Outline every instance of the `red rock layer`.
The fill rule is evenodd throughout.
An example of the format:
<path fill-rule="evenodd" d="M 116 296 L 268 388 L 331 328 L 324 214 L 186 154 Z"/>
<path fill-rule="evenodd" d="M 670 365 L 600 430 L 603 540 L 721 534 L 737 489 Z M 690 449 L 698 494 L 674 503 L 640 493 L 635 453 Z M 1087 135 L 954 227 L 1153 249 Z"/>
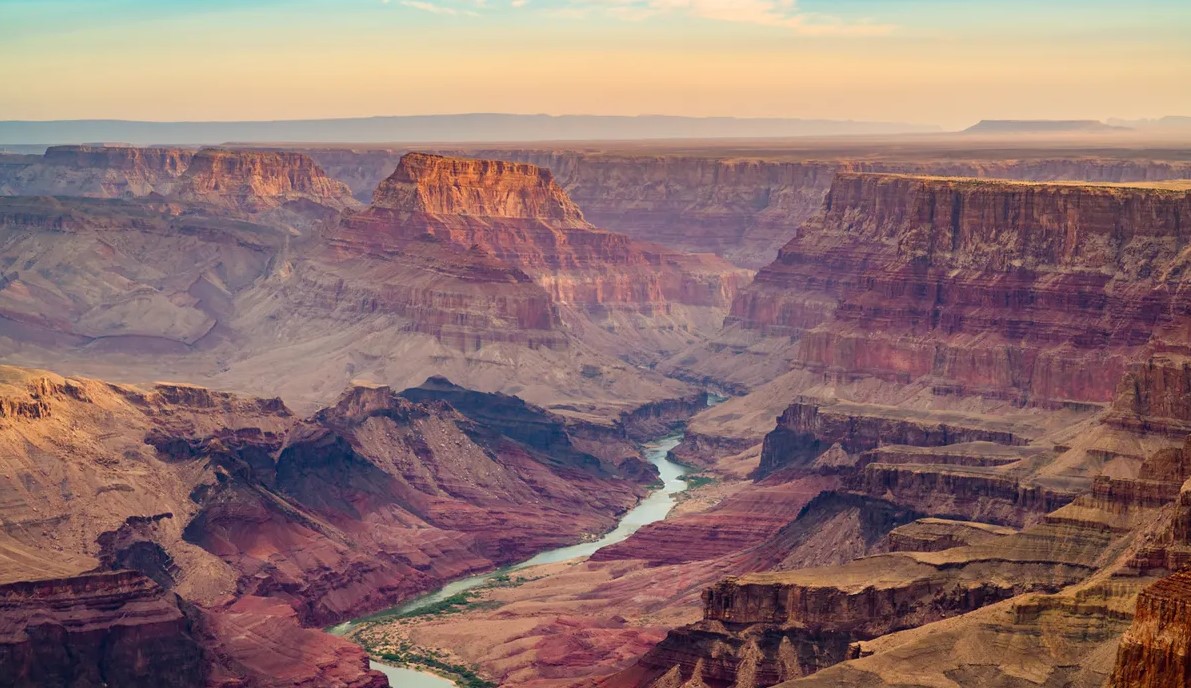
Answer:
<path fill-rule="evenodd" d="M 1133 364 L 1118 385 L 1112 408 L 1104 421 L 1111 426 L 1142 433 L 1158 433 L 1179 437 L 1191 433 L 1191 359 L 1175 354 L 1159 354 L 1139 363 Z"/>
<path fill-rule="evenodd" d="M 1168 190 L 926 178 L 891 175 L 841 174 L 836 178 L 822 214 L 807 223 L 734 303 L 729 321 L 747 329 L 796 338 L 795 366 L 903 382 L 928 376 L 938 388 L 1046 404 L 1068 400 L 1107 402 L 1130 361 L 1139 359 L 1156 329 L 1186 315 L 1175 299 L 1179 256 L 1188 239 L 1184 217 L 1191 212 L 1191 193 Z"/>
<path fill-rule="evenodd" d="M 549 172 L 530 165 L 448 158 L 412 153 L 404 156 L 396 171 L 377 188 L 371 208 L 346 219 L 333 238 L 340 243 L 379 252 L 397 252 L 417 238 L 427 235 L 469 250 L 479 250 L 531 275 L 557 302 L 591 308 L 626 306 L 665 309 L 669 302 L 697 306 L 726 307 L 748 275 L 715 257 L 682 255 L 651 244 L 637 243 L 624 235 L 601 231 L 586 223 L 576 206 L 553 180 Z"/>
<path fill-rule="evenodd" d="M 715 507 L 703 512 L 678 516 L 646 526 L 625 541 L 603 548 L 591 556 L 591 561 L 641 560 L 653 565 L 669 565 L 708 560 L 742 552 L 765 542 L 798 517 L 807 504 L 824 491 L 837 487 L 837 480 L 822 476 L 807 476 L 793 481 L 760 486 L 729 497 Z"/>
<path fill-rule="evenodd" d="M 941 447 L 954 444 L 983 441 L 1006 445 L 1023 445 L 1027 441 L 1013 432 L 1007 424 L 996 424 L 960 415 L 930 414 L 905 414 L 892 407 L 884 407 L 846 404 L 825 404 L 808 398 L 796 402 L 787 408 L 777 420 L 777 427 L 765 437 L 758 473 L 764 475 L 788 466 L 805 464 L 836 444 L 849 454 L 865 452 L 883 445 L 907 445 L 917 447 Z"/>
<path fill-rule="evenodd" d="M 119 686 L 154 688 L 165 685 L 196 686 L 205 684 L 209 670 L 199 644 L 175 598 L 146 577 L 131 570 L 0 585 L 0 682 L 7 686 L 34 686 L 49 688 Z"/>
<path fill-rule="evenodd" d="M 484 252 L 469 250 L 428 236 L 382 246 L 354 241 L 346 228 L 358 226 L 358 217 L 347 219 L 328 246 L 317 248 L 295 267 L 294 279 L 280 285 L 287 302 L 296 308 L 339 318 L 384 315 L 395 315 L 408 321 L 408 330 L 432 335 L 444 343 L 468 352 L 490 343 L 509 342 L 533 348 L 565 349 L 569 344 L 562 331 L 560 314 L 549 294 L 522 270 L 501 261 Z"/>
<path fill-rule="evenodd" d="M 1162 688 L 1191 685 L 1191 587 L 1191 573 L 1184 572 L 1175 574 L 1152 585 L 1139 595 L 1133 624 L 1122 638 L 1117 657 L 1117 662 L 1109 686 L 1113 688 Z"/>

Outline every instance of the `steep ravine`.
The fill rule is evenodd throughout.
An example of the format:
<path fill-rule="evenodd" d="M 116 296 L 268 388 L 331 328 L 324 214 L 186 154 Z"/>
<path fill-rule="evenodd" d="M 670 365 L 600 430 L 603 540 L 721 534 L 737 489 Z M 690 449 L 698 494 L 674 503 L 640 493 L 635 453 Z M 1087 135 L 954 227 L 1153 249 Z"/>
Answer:
<path fill-rule="evenodd" d="M 454 581 L 433 592 L 418 596 L 397 607 L 335 626 L 330 632 L 358 641 L 375 656 L 376 649 L 361 641 L 360 632 L 379 622 L 414 615 L 429 608 L 459 597 L 466 592 L 507 578 L 510 573 L 537 566 L 588 557 L 603 548 L 625 540 L 645 525 L 665 519 L 676 503 L 676 495 L 686 489 L 687 483 L 683 478 L 688 469 L 668 459 L 670 451 L 682 441 L 684 434 L 671 432 L 665 435 L 643 443 L 642 448 L 650 463 L 658 469 L 661 486 L 623 516 L 614 529 L 595 540 L 545 551 L 516 565 Z M 388 666 L 373 660 L 373 666 L 380 666 L 388 677 L 403 680 L 401 685 L 415 688 L 436 688 L 458 684 L 425 671 L 423 667 L 412 668 Z"/>

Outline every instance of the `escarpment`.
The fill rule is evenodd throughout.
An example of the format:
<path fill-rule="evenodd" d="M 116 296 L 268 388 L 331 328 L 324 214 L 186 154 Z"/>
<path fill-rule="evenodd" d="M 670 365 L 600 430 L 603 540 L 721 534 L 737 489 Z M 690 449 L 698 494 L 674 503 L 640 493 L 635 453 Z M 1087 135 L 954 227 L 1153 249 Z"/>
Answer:
<path fill-rule="evenodd" d="M 165 194 L 182 200 L 199 201 L 250 211 L 264 210 L 291 202 L 304 200 L 341 208 L 350 205 L 351 191 L 341 182 L 331 178 L 307 156 L 299 153 L 208 149 L 201 149 L 191 160 L 185 171 Z"/>
<path fill-rule="evenodd" d="M 709 150 L 702 155 L 662 150 L 637 151 L 610 147 L 608 151 L 528 149 L 515 148 L 440 152 L 447 154 L 528 163 L 549 170 L 595 225 L 681 250 L 714 253 L 744 267 L 760 268 L 769 263 L 798 227 L 819 210 L 837 172 L 899 173 L 1048 181 L 1062 180 L 1119 183 L 1191 178 L 1191 166 L 1180 160 L 1165 161 L 1139 157 L 1098 157 L 1083 151 L 1011 158 L 992 151 L 967 151 L 961 157 L 930 151 L 883 150 L 869 146 L 852 150 L 736 151 Z M 365 201 L 406 151 L 384 148 L 348 150 L 323 148 L 306 151 L 333 175 L 348 182 L 357 197 Z"/>
<path fill-rule="evenodd" d="M 10 170 L 0 182 L 0 191 L 5 195 L 46 195 L 109 198 L 166 198 L 177 201 L 208 204 L 226 211 L 260 213 L 291 203 L 298 212 L 310 213 L 301 203 L 340 209 L 353 204 L 348 186 L 327 176 L 313 160 L 301 153 L 205 148 L 198 150 L 179 148 L 143 148 L 119 146 L 55 146 L 48 149 L 42 158 L 21 167 Z"/>
<path fill-rule="evenodd" d="M 139 148 L 119 146 L 72 146 L 50 146 L 43 156 L 29 159 L 25 164 L 7 167 L 0 175 L 0 193 L 7 195 L 28 195 L 83 196 L 103 198 L 122 198 L 141 197 L 163 192 L 186 171 L 195 153 L 193 149 L 173 148 Z"/>
<path fill-rule="evenodd" d="M 165 685 L 205 685 L 211 673 L 191 619 L 187 617 L 176 598 L 142 575 L 133 571 L 85 573 L 74 577 L 0 583 L 0 618 L 4 625 L 0 637 L 0 671 L 5 685 L 70 686 L 94 686 L 115 685 L 147 688 Z"/>
<path fill-rule="evenodd" d="M 395 172 L 379 185 L 369 209 L 348 219 L 336 235 L 336 241 L 387 250 L 424 235 L 474 251 L 481 251 L 529 273 L 557 302 L 589 309 L 624 307 L 667 309 L 671 304 L 725 308 L 747 278 L 746 273 L 710 256 L 687 256 L 654 245 L 637 243 L 624 235 L 601 231 L 586 222 L 577 207 L 555 182 L 549 171 L 525 164 L 453 158 L 412 153 L 403 157 Z"/>
<path fill-rule="evenodd" d="M 844 377 L 869 376 L 900 382 L 929 378 L 932 387 L 943 392 L 1005 398 L 1033 404 L 1110 401 L 1125 370 L 1185 317 L 1175 295 L 1182 278 L 1181 257 L 1188 236 L 1184 219 L 1191 210 L 1191 193 L 1164 189 L 927 178 L 893 175 L 839 174 L 821 214 L 804 225 L 779 255 L 734 302 L 729 322 L 746 331 L 793 339 L 792 365 L 811 372 Z"/>
<path fill-rule="evenodd" d="M 412 155 L 384 186 L 375 206 L 361 210 L 307 157 L 299 153 L 204 149 L 179 159 L 168 182 L 145 197 L 110 199 L 12 197 L 0 202 L 0 222 L 12 230 L 0 248 L 0 315 L 12 334 L 0 346 L 15 361 L 36 366 L 65 361 L 73 371 L 103 375 L 116 368 L 123 379 L 139 381 L 169 377 L 284 395 L 307 410 L 329 402 L 349 380 L 361 378 L 407 387 L 437 373 L 486 390 L 513 389 L 533 400 L 614 424 L 619 416 L 647 403 L 689 397 L 695 389 L 645 369 L 673 351 L 711 336 L 747 274 L 711 256 L 686 256 L 591 227 L 546 171 L 525 165 Z M 78 163 L 97 166 L 109 157 L 136 159 L 135 149 L 102 149 Z M 503 363 L 513 357 L 532 361 L 522 367 Z M 550 383 L 537 372 L 558 369 Z"/>

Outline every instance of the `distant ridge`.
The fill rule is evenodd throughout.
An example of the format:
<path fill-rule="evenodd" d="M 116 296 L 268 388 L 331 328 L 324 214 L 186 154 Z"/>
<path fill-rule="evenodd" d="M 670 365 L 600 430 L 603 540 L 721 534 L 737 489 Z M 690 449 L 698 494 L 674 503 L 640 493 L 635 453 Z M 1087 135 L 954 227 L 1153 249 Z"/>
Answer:
<path fill-rule="evenodd" d="M 161 144 L 198 145 L 232 142 L 255 143 L 284 142 L 316 143 L 435 142 L 486 142 L 568 140 L 618 140 L 684 138 L 754 138 L 939 132 L 936 126 L 905 123 L 821 120 L 808 119 L 654 116 L 621 116 L 486 114 L 459 114 L 455 115 L 391 116 L 360 118 L 224 122 L 160 122 L 112 120 L 0 121 L 0 144 L 62 144 L 101 141 L 119 141 L 138 145 Z"/>
<path fill-rule="evenodd" d="M 983 120 L 963 131 L 963 133 L 1006 134 L 1042 133 L 1050 134 L 1061 133 L 1080 133 L 1115 132 L 1128 131 L 1128 127 L 1114 126 L 1095 120 Z"/>

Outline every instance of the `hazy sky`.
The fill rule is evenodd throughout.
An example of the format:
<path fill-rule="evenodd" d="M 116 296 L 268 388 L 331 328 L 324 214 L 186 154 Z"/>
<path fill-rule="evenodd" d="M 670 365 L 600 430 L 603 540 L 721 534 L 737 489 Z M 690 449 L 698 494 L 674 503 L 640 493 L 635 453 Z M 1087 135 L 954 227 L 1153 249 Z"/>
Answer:
<path fill-rule="evenodd" d="M 583 0 L 0 0 L 0 119 L 126 118 L 131 119 L 262 119 L 474 112 L 775 116 L 910 121 L 963 127 L 980 118 L 1134 118 L 1191 113 L 1191 0 L 1163 0 Z"/>

